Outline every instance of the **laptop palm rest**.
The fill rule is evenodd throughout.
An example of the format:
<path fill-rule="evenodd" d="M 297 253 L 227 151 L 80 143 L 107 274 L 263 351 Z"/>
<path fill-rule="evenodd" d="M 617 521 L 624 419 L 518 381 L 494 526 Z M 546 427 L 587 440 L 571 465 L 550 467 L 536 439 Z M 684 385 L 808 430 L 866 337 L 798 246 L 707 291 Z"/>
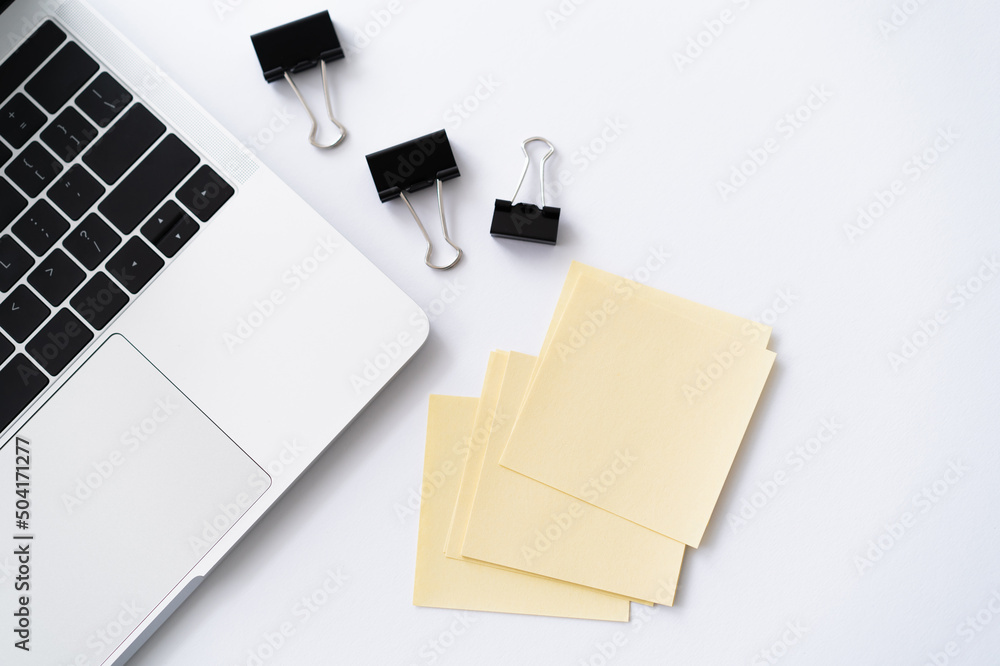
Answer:
<path fill-rule="evenodd" d="M 100 664 L 185 577 L 270 485 L 270 477 L 121 335 L 111 337 L 0 450 L 0 542 L 19 575 L 27 566 L 26 589 L 13 593 L 14 581 L 2 583 L 0 614 L 24 626 L 23 633 L 0 644 L 0 663 L 57 664 Z M 29 652 L 14 646 L 24 635 Z"/>

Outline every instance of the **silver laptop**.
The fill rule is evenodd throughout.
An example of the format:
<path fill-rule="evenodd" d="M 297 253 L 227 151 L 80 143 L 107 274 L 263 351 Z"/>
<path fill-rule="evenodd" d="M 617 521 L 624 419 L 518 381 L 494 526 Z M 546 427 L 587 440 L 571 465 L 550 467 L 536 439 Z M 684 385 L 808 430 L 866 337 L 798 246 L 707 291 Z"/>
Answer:
<path fill-rule="evenodd" d="M 0 0 L 0 447 L 0 664 L 122 664 L 413 355 L 428 335 L 428 318 L 411 300 L 82 1 Z"/>

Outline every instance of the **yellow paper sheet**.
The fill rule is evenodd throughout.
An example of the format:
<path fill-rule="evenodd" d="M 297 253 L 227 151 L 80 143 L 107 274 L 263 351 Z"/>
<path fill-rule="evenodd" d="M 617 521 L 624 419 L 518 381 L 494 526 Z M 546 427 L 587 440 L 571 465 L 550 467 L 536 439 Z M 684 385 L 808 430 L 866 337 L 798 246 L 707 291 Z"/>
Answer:
<path fill-rule="evenodd" d="M 684 552 L 683 544 L 617 516 L 579 501 L 566 494 L 500 466 L 499 459 L 513 422 L 509 419 L 495 426 L 488 441 L 462 551 L 468 557 L 535 574 L 572 582 L 642 600 L 668 605 L 672 604 Z M 497 414 L 509 414 L 520 405 L 535 363 L 534 357 L 511 351 L 496 407 Z"/>
<path fill-rule="evenodd" d="M 447 557 L 459 560 L 469 559 L 461 552 L 473 505 L 473 499 L 477 490 L 488 441 L 500 432 L 498 449 L 505 442 L 516 415 L 512 405 L 506 405 L 502 412 L 497 402 L 506 374 L 506 365 L 509 359 L 508 352 L 494 351 L 491 355 L 473 427 L 473 433 L 468 442 L 459 448 L 467 452 L 463 468 L 459 470 L 461 477 L 458 496 L 449 529 L 445 552 Z M 655 601 L 616 594 L 622 598 L 649 606 L 654 605 Z M 495 563 L 479 561 L 489 566 L 519 570 Z M 528 575 L 541 575 L 522 570 L 520 573 Z"/>
<path fill-rule="evenodd" d="M 490 355 L 471 435 L 468 442 L 466 458 L 462 465 L 462 476 L 450 526 L 448 532 L 445 552 L 448 557 L 455 559 L 462 559 L 461 550 L 478 481 L 478 471 L 482 464 L 487 441 L 495 423 L 499 424 L 508 418 L 512 420 L 514 415 L 497 415 L 496 408 L 502 381 L 508 359 L 508 352 L 494 351 Z"/>
<path fill-rule="evenodd" d="M 677 314 L 737 338 L 747 346 L 766 348 L 773 328 L 754 321 L 739 317 L 627 279 L 573 260 L 568 272 L 543 344 L 540 357 L 545 356 L 565 312 L 567 303 L 581 275 L 603 283 L 619 298 L 629 298 L 633 295 L 639 295 Z"/>
<path fill-rule="evenodd" d="M 629 602 L 578 586 L 444 557 L 442 550 L 459 485 L 457 471 L 463 460 L 456 453 L 455 444 L 470 437 L 478 399 L 431 395 L 429 404 L 427 436 L 423 478 L 436 480 L 434 493 L 427 493 L 421 502 L 414 595 L 414 604 L 419 606 L 621 621 L 629 621 Z"/>
<path fill-rule="evenodd" d="M 545 355 L 540 358 L 500 464 L 610 512 L 697 548 L 774 361 L 774 353 L 696 322 L 657 304 L 656 290 L 624 291 L 588 274 L 581 274 L 551 335 Z"/>

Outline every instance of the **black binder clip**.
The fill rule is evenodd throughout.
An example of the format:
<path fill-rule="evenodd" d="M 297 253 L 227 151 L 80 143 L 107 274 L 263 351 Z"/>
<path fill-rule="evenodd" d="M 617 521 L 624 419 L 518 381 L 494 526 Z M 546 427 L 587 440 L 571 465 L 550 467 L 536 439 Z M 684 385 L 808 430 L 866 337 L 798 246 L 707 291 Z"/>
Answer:
<path fill-rule="evenodd" d="M 557 240 L 560 208 L 545 205 L 545 180 L 544 169 L 546 160 L 555 152 L 554 144 L 541 137 L 531 137 L 522 142 L 522 148 L 525 158 L 524 166 L 516 189 L 510 201 L 497 199 L 490 232 L 492 236 L 496 237 L 528 241 L 554 245 Z M 530 163 L 527 145 L 535 140 L 544 143 L 550 148 L 542 158 L 539 169 L 541 208 L 533 204 L 524 203 L 518 204 L 513 203 L 525 179 Z"/>
<path fill-rule="evenodd" d="M 442 182 L 461 176 L 445 130 L 440 130 L 416 139 L 367 155 L 366 159 L 381 201 L 384 203 L 398 197 L 402 199 L 409 209 L 426 241 L 427 245 L 425 260 L 426 265 L 437 270 L 447 270 L 457 265 L 463 256 L 463 251 L 448 237 L 442 193 Z M 432 248 L 430 237 L 406 195 L 428 187 L 436 183 L 436 187 L 442 233 L 445 241 L 458 252 L 453 262 L 443 267 L 430 262 Z"/>
<path fill-rule="evenodd" d="M 341 144 L 347 137 L 347 130 L 334 116 L 328 87 L 326 63 L 344 58 L 344 54 L 328 11 L 324 11 L 305 18 L 252 35 L 251 39 L 259 60 L 265 79 L 270 83 L 283 78 L 288 82 L 309 116 L 312 126 L 309 136 L 309 143 L 319 148 L 332 148 Z M 329 119 L 340 131 L 339 139 L 330 144 L 324 145 L 316 142 L 318 127 L 317 121 L 293 79 L 291 74 L 315 67 L 318 62 L 320 66 L 327 113 Z"/>

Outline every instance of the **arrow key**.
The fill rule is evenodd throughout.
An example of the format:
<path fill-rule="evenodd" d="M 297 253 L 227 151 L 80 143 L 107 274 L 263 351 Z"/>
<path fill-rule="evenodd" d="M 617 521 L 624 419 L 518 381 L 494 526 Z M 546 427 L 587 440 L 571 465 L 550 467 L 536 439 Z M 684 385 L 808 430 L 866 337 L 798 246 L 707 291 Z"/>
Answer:
<path fill-rule="evenodd" d="M 185 214 L 180 218 L 156 244 L 156 248 L 168 258 L 172 257 L 196 234 L 199 228 L 198 223 L 189 216 Z"/>
<path fill-rule="evenodd" d="M 32 272 L 28 279 L 29 284 L 53 306 L 57 306 L 61 303 L 83 282 L 85 274 L 62 250 L 56 249 Z"/>
<path fill-rule="evenodd" d="M 211 168 L 204 164 L 176 193 L 177 199 L 197 216 L 203 222 L 208 220 L 235 194 L 234 189 Z"/>
<path fill-rule="evenodd" d="M 155 246 L 163 237 L 178 221 L 184 214 L 180 207 L 172 200 L 167 200 L 153 216 L 142 226 L 140 230 L 142 234 L 149 242 Z"/>
<path fill-rule="evenodd" d="M 0 326 L 17 342 L 24 342 L 45 320 L 51 312 L 26 286 L 20 285 L 0 304 Z"/>
<path fill-rule="evenodd" d="M 137 237 L 133 237 L 107 262 L 106 267 L 113 277 L 132 294 L 138 293 L 156 274 L 165 264 L 164 260 L 158 255 L 141 239 Z"/>

